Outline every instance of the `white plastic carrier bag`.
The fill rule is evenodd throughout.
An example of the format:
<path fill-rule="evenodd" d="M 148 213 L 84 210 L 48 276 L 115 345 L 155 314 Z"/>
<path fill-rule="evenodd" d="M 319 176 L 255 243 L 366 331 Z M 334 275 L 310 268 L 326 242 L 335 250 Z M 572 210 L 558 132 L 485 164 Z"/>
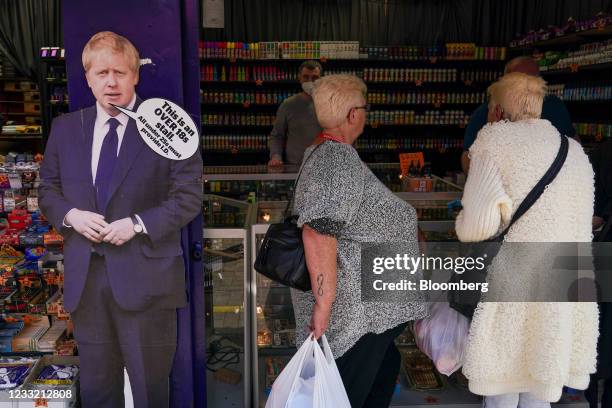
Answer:
<path fill-rule="evenodd" d="M 271 392 L 266 404 L 266 408 L 350 408 L 348 397 L 325 335 L 321 336 L 321 347 L 311 334 L 302 345 L 274 382 Z"/>
<path fill-rule="evenodd" d="M 468 318 L 451 308 L 448 303 L 440 302 L 432 305 L 430 309 L 430 313 L 429 317 L 414 322 L 413 329 L 417 347 L 433 361 L 438 371 L 443 374 L 448 376 L 459 369 L 463 365 L 464 353 L 469 331 L 470 323 Z"/>

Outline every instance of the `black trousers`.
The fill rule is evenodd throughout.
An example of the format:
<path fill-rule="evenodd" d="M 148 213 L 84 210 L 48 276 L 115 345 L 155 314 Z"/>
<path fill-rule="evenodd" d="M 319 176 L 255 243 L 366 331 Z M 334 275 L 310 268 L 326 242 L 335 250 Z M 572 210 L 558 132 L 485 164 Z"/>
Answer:
<path fill-rule="evenodd" d="M 86 283 L 79 306 L 72 314 L 80 360 L 80 393 L 83 408 L 124 408 L 124 366 L 128 371 L 135 407 L 167 408 L 169 404 L 169 377 L 176 348 L 176 309 L 133 311 L 122 310 L 116 303 L 107 277 L 105 262 L 103 257 L 93 254 Z"/>
<path fill-rule="evenodd" d="M 357 343 L 336 361 L 337 366 L 344 383 L 352 408 L 382 408 L 390 405 L 400 367 L 400 354 L 394 343 L 394 339 L 403 332 L 408 323 L 404 323 L 381 334 L 368 333 L 360 338 Z"/>
<path fill-rule="evenodd" d="M 585 392 L 585 396 L 591 408 L 598 408 L 599 389 L 598 380 L 595 376 L 592 376 L 588 389 Z M 612 379 L 604 379 L 602 402 L 601 400 L 601 408 L 612 408 Z"/>

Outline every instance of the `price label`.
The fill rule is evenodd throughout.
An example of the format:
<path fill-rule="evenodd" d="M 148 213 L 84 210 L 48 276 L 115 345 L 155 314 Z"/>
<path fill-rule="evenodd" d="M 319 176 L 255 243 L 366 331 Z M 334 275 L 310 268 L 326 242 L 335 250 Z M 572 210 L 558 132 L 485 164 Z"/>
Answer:
<path fill-rule="evenodd" d="M 23 187 L 21 177 L 18 173 L 10 173 L 8 177 L 9 179 L 10 188 L 13 189 L 20 189 Z"/>
<path fill-rule="evenodd" d="M 411 165 L 414 164 L 418 165 L 418 167 L 424 166 L 424 156 L 423 152 L 417 152 L 413 153 L 403 153 L 399 155 L 400 161 L 400 166 L 402 173 L 404 176 L 408 174 L 408 171 Z"/>

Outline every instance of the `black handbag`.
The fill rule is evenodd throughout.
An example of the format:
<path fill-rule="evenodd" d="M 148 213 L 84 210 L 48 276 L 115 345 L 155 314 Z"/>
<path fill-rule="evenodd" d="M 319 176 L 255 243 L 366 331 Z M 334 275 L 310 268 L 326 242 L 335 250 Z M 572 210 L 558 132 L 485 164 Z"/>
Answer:
<path fill-rule="evenodd" d="M 484 259 L 485 267 L 480 270 L 476 269 L 470 269 L 462 274 L 452 273 L 450 283 L 458 283 L 462 280 L 466 283 L 482 283 L 486 282 L 487 272 L 488 268 L 497 254 L 506 235 L 514 223 L 524 215 L 540 197 L 547 187 L 555 178 L 561 169 L 566 159 L 568 151 L 569 145 L 567 137 L 561 135 L 561 142 L 558 154 L 548 170 L 540 180 L 533 188 L 522 202 L 513 216 L 508 226 L 504 229 L 502 233 L 492 239 L 484 241 L 478 246 L 477 254 L 471 253 L 467 256 L 474 257 L 479 257 L 486 253 L 487 255 Z M 481 297 L 481 291 L 469 291 L 449 290 L 447 296 L 451 308 L 452 308 L 471 320 Z"/>
<path fill-rule="evenodd" d="M 284 222 L 275 224 L 271 224 L 265 235 L 255 261 L 254 267 L 257 272 L 278 283 L 303 291 L 311 291 L 311 282 L 306 263 L 302 238 L 302 229 L 297 226 L 298 215 L 289 215 L 289 211 L 292 206 L 296 188 L 304 165 L 321 145 L 322 143 L 315 147 L 308 157 L 303 163 L 294 184 L 294 193 L 287 204 L 284 214 Z"/>

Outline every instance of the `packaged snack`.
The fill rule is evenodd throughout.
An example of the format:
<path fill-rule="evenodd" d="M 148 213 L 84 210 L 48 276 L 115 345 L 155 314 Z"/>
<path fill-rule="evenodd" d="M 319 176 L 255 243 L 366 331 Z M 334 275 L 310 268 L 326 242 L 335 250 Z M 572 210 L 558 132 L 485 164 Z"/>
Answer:
<path fill-rule="evenodd" d="M 54 354 L 58 356 L 74 356 L 76 353 L 77 346 L 76 345 L 76 341 L 74 340 L 62 340 L 57 346 L 55 351 Z"/>
<path fill-rule="evenodd" d="M 72 385 L 76 379 L 80 368 L 76 365 L 70 365 L 52 364 L 44 367 L 33 382 L 34 384 L 41 385 L 47 385 L 51 386 L 60 385 Z"/>
<path fill-rule="evenodd" d="M 8 358 L 0 360 L 0 389 L 6 390 L 16 388 L 23 384 L 24 381 L 36 361 L 33 359 L 12 359 Z"/>
<path fill-rule="evenodd" d="M 441 389 L 443 385 L 442 381 L 430 359 L 416 348 L 407 348 L 401 347 L 400 351 L 402 362 L 402 368 L 407 380 L 411 387 L 417 390 L 430 390 Z"/>

